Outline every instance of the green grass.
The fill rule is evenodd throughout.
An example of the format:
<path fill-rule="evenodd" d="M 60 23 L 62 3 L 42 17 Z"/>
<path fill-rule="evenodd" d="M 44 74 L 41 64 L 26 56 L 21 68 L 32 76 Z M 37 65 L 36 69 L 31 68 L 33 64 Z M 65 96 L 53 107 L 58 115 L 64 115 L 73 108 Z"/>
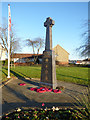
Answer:
<path fill-rule="evenodd" d="M 56 67 L 56 72 L 57 80 L 59 80 L 63 81 L 76 83 L 84 85 L 88 85 L 88 69 L 90 69 L 90 68 L 84 67 L 58 67 L 60 66 Z M 13 66 L 11 69 L 11 76 L 15 76 L 19 78 L 22 77 L 36 78 L 40 78 L 41 74 L 41 67 L 39 66 L 17 66 L 14 68 Z M 5 80 L 7 76 L 7 67 L 2 67 L 2 79 Z"/>
<path fill-rule="evenodd" d="M 57 80 L 66 81 L 67 82 L 71 82 L 75 83 L 88 85 L 88 69 L 90 68 L 84 67 L 58 67 L 56 70 L 57 76 Z"/>

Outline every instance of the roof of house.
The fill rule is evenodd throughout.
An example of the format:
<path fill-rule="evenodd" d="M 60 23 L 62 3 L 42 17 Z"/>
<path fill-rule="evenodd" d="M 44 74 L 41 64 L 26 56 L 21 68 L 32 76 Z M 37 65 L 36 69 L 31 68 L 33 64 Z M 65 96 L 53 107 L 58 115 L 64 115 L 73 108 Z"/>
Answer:
<path fill-rule="evenodd" d="M 33 55 L 37 56 L 37 54 L 25 54 L 21 53 L 23 54 L 19 53 L 14 53 L 16 54 L 12 54 L 11 57 L 14 58 L 26 58 L 29 57 L 27 58 L 32 57 L 35 56 Z M 38 54 L 38 56 L 41 56 L 43 54 Z"/>
<path fill-rule="evenodd" d="M 19 53 L 15 53 L 10 56 L 13 58 L 31 58 L 35 56 L 33 55 L 37 56 L 37 54 L 31 54 Z M 57 48 L 61 48 L 62 49 L 68 54 L 69 54 L 67 51 L 58 44 L 58 45 L 53 48 L 53 49 Z M 38 54 L 39 57 L 42 57 L 43 54 Z"/>
<path fill-rule="evenodd" d="M 70 54 L 67 52 L 67 51 L 58 44 L 52 49 L 59 48 L 63 49 L 66 53 Z"/>

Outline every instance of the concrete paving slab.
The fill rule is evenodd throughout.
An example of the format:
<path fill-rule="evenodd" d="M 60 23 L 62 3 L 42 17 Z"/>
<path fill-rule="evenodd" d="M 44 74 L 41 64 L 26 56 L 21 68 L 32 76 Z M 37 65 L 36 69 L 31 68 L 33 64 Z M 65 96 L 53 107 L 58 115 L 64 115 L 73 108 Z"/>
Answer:
<path fill-rule="evenodd" d="M 76 84 L 63 82 L 59 80 L 57 81 L 58 85 L 59 86 L 63 86 L 66 88 L 60 93 L 47 92 L 43 93 L 38 93 L 34 91 L 29 91 L 30 87 L 38 87 L 39 85 L 40 80 L 38 79 L 27 79 L 29 78 L 25 79 L 24 78 L 22 79 L 14 79 L 9 82 L 3 87 L 2 88 L 2 112 L 3 114 L 13 110 L 20 107 L 22 108 L 23 107 L 37 107 L 41 108 L 42 107 L 42 103 L 45 103 L 45 106 L 48 107 L 58 106 L 59 107 L 73 107 L 73 103 L 76 103 L 76 101 L 75 97 L 80 97 L 78 96 L 83 94 L 82 92 L 86 93 L 87 95 L 86 88 L 88 87 L 79 85 Z M 26 83 L 26 85 L 24 86 L 20 86 L 19 83 Z"/>

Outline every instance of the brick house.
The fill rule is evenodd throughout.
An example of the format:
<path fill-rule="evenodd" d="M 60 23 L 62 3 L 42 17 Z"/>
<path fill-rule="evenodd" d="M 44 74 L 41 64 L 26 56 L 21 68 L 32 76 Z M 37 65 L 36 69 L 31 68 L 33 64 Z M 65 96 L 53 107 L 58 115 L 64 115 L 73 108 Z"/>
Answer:
<path fill-rule="evenodd" d="M 59 45 L 55 46 L 53 49 L 55 52 L 56 64 L 58 64 L 67 65 L 69 62 L 69 53 L 63 48 Z"/>

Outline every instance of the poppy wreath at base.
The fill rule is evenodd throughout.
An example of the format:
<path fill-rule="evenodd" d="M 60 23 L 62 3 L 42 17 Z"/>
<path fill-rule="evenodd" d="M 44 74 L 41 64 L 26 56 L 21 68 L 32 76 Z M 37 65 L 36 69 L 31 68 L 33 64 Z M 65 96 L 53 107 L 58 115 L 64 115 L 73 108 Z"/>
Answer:
<path fill-rule="evenodd" d="M 61 93 L 61 90 L 56 89 L 52 91 L 55 93 Z"/>
<path fill-rule="evenodd" d="M 25 84 L 27 83 L 21 83 L 18 85 L 23 86 L 27 85 Z"/>
<path fill-rule="evenodd" d="M 30 88 L 31 91 L 37 91 L 37 88 Z"/>
<path fill-rule="evenodd" d="M 56 93 L 61 93 L 61 91 L 57 89 L 54 89 L 54 90 L 51 88 L 42 87 L 40 88 L 30 88 L 31 91 L 35 91 L 41 93 L 54 91 L 52 92 Z"/>

